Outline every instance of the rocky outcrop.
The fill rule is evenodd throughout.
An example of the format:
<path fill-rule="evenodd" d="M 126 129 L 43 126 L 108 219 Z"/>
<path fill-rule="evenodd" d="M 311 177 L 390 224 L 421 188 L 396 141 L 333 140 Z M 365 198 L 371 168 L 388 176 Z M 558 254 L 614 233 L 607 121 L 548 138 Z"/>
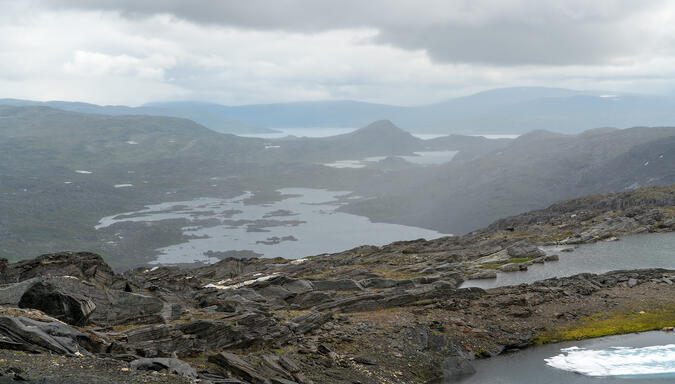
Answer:
<path fill-rule="evenodd" d="M 37 277 L 54 276 L 71 276 L 93 284 L 99 287 L 111 287 L 116 280 L 117 280 L 113 271 L 100 255 L 87 252 L 63 252 L 59 253 L 42 255 L 34 259 L 19 262 L 6 267 L 4 272 L 0 274 L 0 284 L 14 283 Z"/>
<path fill-rule="evenodd" d="M 106 343 L 101 337 L 86 333 L 62 323 L 55 319 L 47 317 L 36 319 L 23 316 L 14 316 L 0 315 L 0 349 L 10 349 L 35 353 L 44 352 L 71 355 L 88 354 L 102 350 Z"/>
<path fill-rule="evenodd" d="M 31 285 L 23 294 L 17 305 L 21 308 L 28 308 L 40 310 L 60 320 L 72 325 L 83 325 L 87 323 L 96 306 L 92 300 L 85 296 L 78 294 L 65 292 L 61 290 L 51 282 L 46 282 L 39 281 Z"/>
<path fill-rule="evenodd" d="M 510 247 L 506 250 L 509 257 L 512 258 L 530 258 L 535 259 L 541 257 L 546 256 L 546 253 L 537 247 L 533 245 L 526 243 L 520 243 Z"/>
<path fill-rule="evenodd" d="M 443 379 L 444 383 L 449 383 L 456 382 L 457 379 L 474 374 L 476 372 L 475 369 L 467 359 L 459 356 L 453 356 L 447 358 L 443 361 L 442 370 Z"/>
<path fill-rule="evenodd" d="M 127 292 L 111 289 L 100 288 L 94 284 L 74 277 L 35 277 L 0 289 L 0 305 L 17 306 L 42 310 L 53 316 L 75 325 L 89 322 L 101 325 L 113 325 L 129 323 L 154 323 L 167 321 L 167 317 L 173 316 L 170 305 L 153 296 Z"/>

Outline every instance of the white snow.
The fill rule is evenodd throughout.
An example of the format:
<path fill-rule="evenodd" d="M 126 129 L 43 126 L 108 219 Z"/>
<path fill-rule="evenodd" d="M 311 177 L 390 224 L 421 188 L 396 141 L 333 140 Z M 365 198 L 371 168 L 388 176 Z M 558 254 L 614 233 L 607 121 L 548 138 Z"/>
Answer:
<path fill-rule="evenodd" d="M 629 347 L 617 347 L 600 350 L 592 350 L 575 347 L 561 349 L 562 354 L 545 359 L 547 365 L 559 369 L 589 376 L 629 376 L 633 377 L 641 375 L 663 375 L 675 373 L 675 345 L 669 345 L 653 346 L 637 348 Z"/>
<path fill-rule="evenodd" d="M 205 285 L 204 288 L 216 288 L 222 290 L 228 290 L 235 289 L 250 285 L 259 282 L 268 280 L 278 275 L 278 273 L 273 273 L 273 274 L 260 277 L 253 279 L 248 280 L 238 283 L 230 285 L 225 285 L 233 280 L 229 279 L 223 280 Z M 259 273 L 253 276 L 260 275 Z"/>

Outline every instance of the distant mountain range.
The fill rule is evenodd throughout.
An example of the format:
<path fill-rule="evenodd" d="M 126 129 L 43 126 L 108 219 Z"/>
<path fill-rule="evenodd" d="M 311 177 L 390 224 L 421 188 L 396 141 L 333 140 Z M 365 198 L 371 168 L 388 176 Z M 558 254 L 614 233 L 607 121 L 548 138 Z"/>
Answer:
<path fill-rule="evenodd" d="M 0 99 L 0 105 L 15 106 L 43 106 L 66 111 L 90 114 L 109 115 L 113 116 L 134 115 L 156 116 L 175 117 L 189 119 L 208 128 L 217 132 L 245 134 L 258 133 L 271 133 L 276 131 L 241 121 L 235 120 L 227 117 L 217 111 L 210 108 L 200 107 L 199 104 L 187 103 L 170 107 L 150 106 L 133 107 L 123 106 L 102 106 L 93 104 L 77 102 L 53 101 L 44 102 L 13 99 Z"/>
<path fill-rule="evenodd" d="M 636 126 L 666 126 L 675 125 L 675 97 L 667 96 L 628 94 L 599 91 L 584 91 L 556 88 L 532 87 L 495 89 L 434 104 L 411 107 L 405 107 L 354 101 L 327 101 L 229 106 L 198 102 L 174 102 L 152 103 L 139 107 L 110 106 L 65 102 L 39 102 L 9 99 L 0 100 L 0 104 L 19 106 L 24 105 L 43 105 L 76 112 L 116 115 L 156 115 L 188 118 L 215 131 L 239 134 L 268 133 L 276 129 L 301 128 L 334 128 L 339 127 L 354 128 L 364 126 L 373 121 L 387 119 L 409 132 L 447 134 L 453 133 L 472 134 L 522 134 L 533 130 L 544 129 L 564 133 L 579 133 L 588 129 L 604 127 L 626 128 Z"/>

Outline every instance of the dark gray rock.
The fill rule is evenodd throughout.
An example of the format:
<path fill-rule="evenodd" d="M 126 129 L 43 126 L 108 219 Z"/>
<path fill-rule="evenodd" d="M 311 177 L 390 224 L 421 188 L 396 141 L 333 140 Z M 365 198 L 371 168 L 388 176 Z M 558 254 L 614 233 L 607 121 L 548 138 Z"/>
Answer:
<path fill-rule="evenodd" d="M 536 258 L 546 256 L 546 253 L 537 247 L 529 244 L 517 244 L 512 246 L 507 249 L 507 254 L 512 258 Z"/>
<path fill-rule="evenodd" d="M 670 229 L 675 228 L 675 218 L 673 219 L 667 220 L 663 222 L 658 224 L 657 227 L 661 229 Z"/>
<path fill-rule="evenodd" d="M 462 357 L 456 356 L 446 358 L 443 362 L 442 367 L 443 377 L 444 383 L 451 383 L 462 377 L 474 374 L 476 373 L 475 369 L 472 365 L 469 360 Z"/>
<path fill-rule="evenodd" d="M 22 296 L 18 304 L 19 308 L 25 308 L 38 309 L 51 316 L 72 325 L 83 325 L 87 323 L 90 316 L 97 306 L 88 298 L 79 294 L 63 292 L 51 283 L 38 282 L 30 287 Z"/>
<path fill-rule="evenodd" d="M 272 378 L 271 381 L 272 384 L 299 384 L 295 381 L 293 381 L 282 378 Z"/>
<path fill-rule="evenodd" d="M 415 285 L 412 280 L 408 279 L 401 280 L 397 280 L 388 278 L 371 278 L 359 281 L 359 284 L 364 288 L 373 288 L 377 289 L 398 287 L 411 288 Z"/>
<path fill-rule="evenodd" d="M 282 287 L 289 291 L 296 294 L 303 294 L 314 290 L 315 289 L 311 282 L 307 280 L 294 280 L 284 284 Z"/>
<path fill-rule="evenodd" d="M 103 259 L 100 255 L 88 252 L 59 252 L 61 253 L 48 254 L 42 255 L 34 259 L 22 261 L 5 267 L 5 271 L 0 274 L 0 283 L 14 283 L 37 277 L 54 276 L 72 276 L 88 282 L 100 287 L 110 287 L 116 279 L 113 271 Z"/>
<path fill-rule="evenodd" d="M 226 352 L 222 352 L 220 353 L 209 357 L 208 361 L 217 365 L 226 371 L 237 377 L 254 384 L 268 384 L 270 381 L 258 371 L 255 367 L 234 354 Z"/>
<path fill-rule="evenodd" d="M 493 279 L 497 278 L 497 274 L 496 271 L 492 270 L 488 270 L 486 271 L 481 271 L 471 274 L 466 278 L 469 280 L 489 279 Z"/>
<path fill-rule="evenodd" d="M 353 280 L 345 279 L 339 280 L 319 280 L 311 281 L 316 290 L 323 291 L 358 291 L 363 290 L 363 287 L 357 282 Z"/>
<path fill-rule="evenodd" d="M 508 263 L 498 267 L 499 270 L 503 272 L 514 272 L 518 271 L 527 270 L 527 265 L 524 265 L 524 263 Z"/>
<path fill-rule="evenodd" d="M 54 319 L 47 319 L 40 321 L 20 316 L 16 317 L 6 316 L 0 316 L 0 348 L 34 352 L 48 352 L 68 355 L 81 354 L 88 355 L 92 352 L 96 352 L 103 347 L 104 340 L 95 339 L 89 334 L 80 331 Z"/>
<path fill-rule="evenodd" d="M 197 378 L 197 371 L 184 361 L 174 358 L 143 358 L 132 361 L 130 364 L 130 368 L 134 370 L 161 371 L 166 370 L 172 373 L 191 378 Z"/>
<path fill-rule="evenodd" d="M 378 364 L 373 360 L 366 357 L 361 356 L 357 356 L 353 358 L 354 363 L 355 362 L 364 365 L 369 365 L 373 366 Z"/>
<path fill-rule="evenodd" d="M 0 305 L 18 306 L 24 295 L 32 290 L 34 285 L 39 285 L 36 289 L 43 290 L 47 287 L 51 287 L 55 290 L 54 295 L 69 296 L 78 300 L 86 298 L 96 306 L 88 315 L 89 322 L 105 326 L 130 323 L 156 323 L 165 321 L 172 316 L 171 305 L 155 297 L 118 290 L 104 289 L 86 281 L 73 277 L 42 277 L 26 280 L 0 289 Z M 45 305 L 33 300 L 27 300 L 23 303 L 29 308 L 28 303 L 34 303 L 43 308 L 32 308 L 37 309 L 45 308 Z"/>
<path fill-rule="evenodd" d="M 270 285 L 257 292 L 268 299 L 284 301 L 297 295 L 294 293 L 281 286 L 275 285 Z"/>
<path fill-rule="evenodd" d="M 332 317 L 330 313 L 324 314 L 314 311 L 307 314 L 301 315 L 291 320 L 292 325 L 291 328 L 295 333 L 300 334 L 304 334 L 308 332 L 313 329 L 317 328 L 328 321 Z"/>
<path fill-rule="evenodd" d="M 304 309 L 311 308 L 315 306 L 331 302 L 334 300 L 332 295 L 325 292 L 312 291 L 298 296 L 289 301 L 295 307 L 299 309 Z"/>

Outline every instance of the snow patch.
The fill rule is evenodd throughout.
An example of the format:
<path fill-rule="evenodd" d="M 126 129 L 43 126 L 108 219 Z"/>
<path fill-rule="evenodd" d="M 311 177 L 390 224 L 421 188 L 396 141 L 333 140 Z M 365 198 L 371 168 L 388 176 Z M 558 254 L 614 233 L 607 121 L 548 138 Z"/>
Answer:
<path fill-rule="evenodd" d="M 545 359 L 547 365 L 559 369 L 595 377 L 606 376 L 623 377 L 636 377 L 649 375 L 651 377 L 675 374 L 675 345 L 669 345 L 653 346 L 637 348 L 629 347 L 617 347 L 600 350 L 592 350 L 575 347 L 561 349 L 562 354 Z"/>
<path fill-rule="evenodd" d="M 268 280 L 278 276 L 278 273 L 274 273 L 269 275 L 263 276 L 253 279 L 248 280 L 238 283 L 230 285 L 224 285 L 231 282 L 233 280 L 229 279 L 223 280 L 205 285 L 203 288 L 214 288 L 222 290 L 227 290 L 236 289 L 256 283 Z M 262 274 L 258 273 L 253 276 L 260 275 Z"/>

